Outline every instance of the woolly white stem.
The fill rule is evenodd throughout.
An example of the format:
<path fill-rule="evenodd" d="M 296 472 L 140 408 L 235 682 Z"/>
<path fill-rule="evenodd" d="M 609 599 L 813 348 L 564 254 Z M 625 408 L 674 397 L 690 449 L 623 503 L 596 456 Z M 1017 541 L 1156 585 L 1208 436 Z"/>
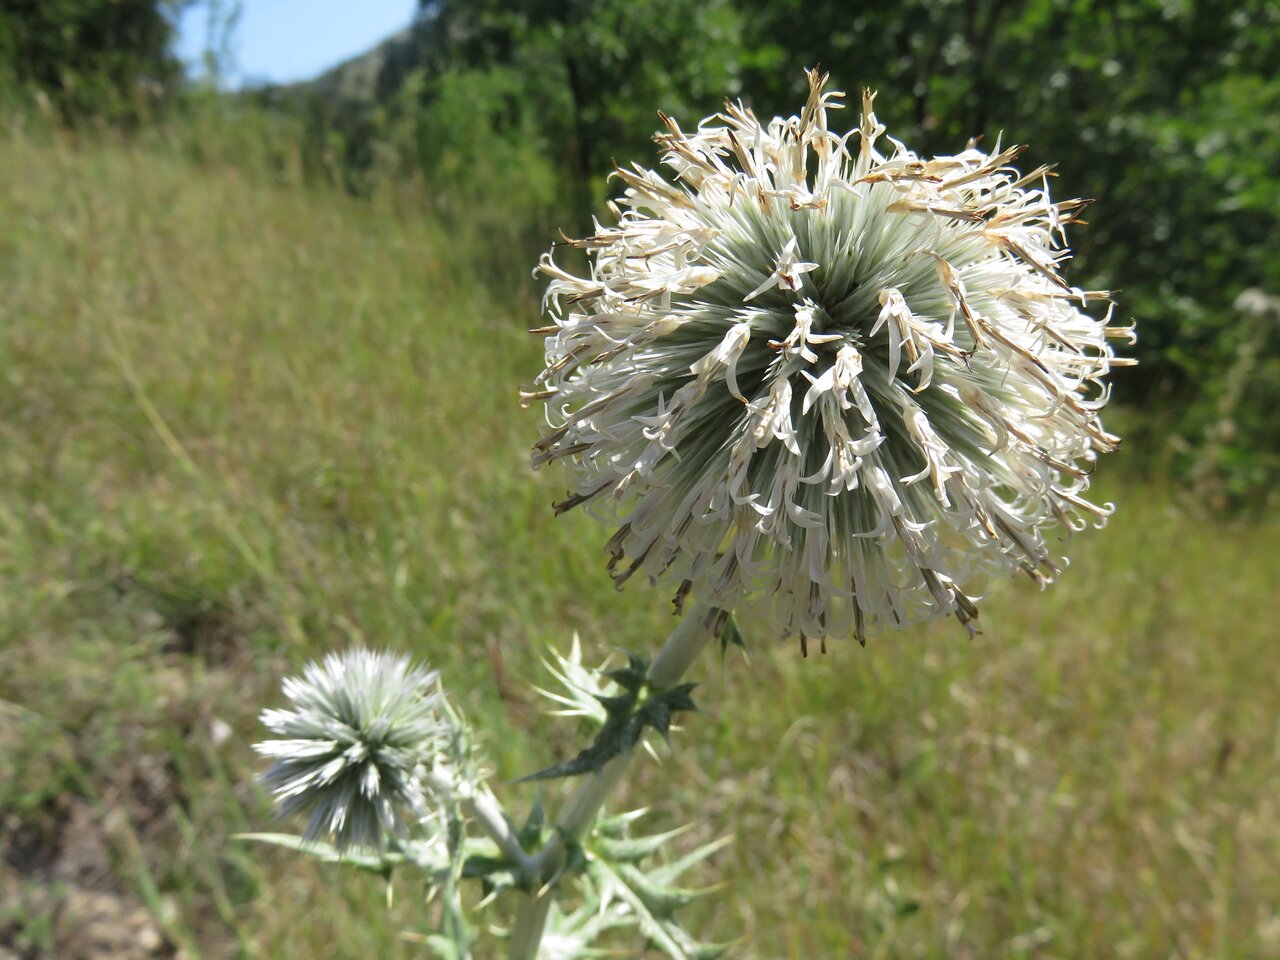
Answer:
<path fill-rule="evenodd" d="M 521 873 L 529 874 L 534 868 L 534 859 L 522 848 L 516 833 L 498 801 L 487 788 L 482 786 L 474 790 L 460 789 L 453 779 L 433 770 L 428 773 L 425 780 L 432 792 L 441 797 L 456 797 L 464 813 L 478 824 L 493 841 L 503 855 L 515 865 Z"/>
<path fill-rule="evenodd" d="M 541 888 L 523 897 L 514 924 L 508 956 L 509 960 L 536 960 L 558 879 L 557 873 L 563 864 L 568 842 L 577 841 L 590 830 L 607 798 L 620 781 L 630 761 L 631 752 L 627 751 L 607 762 L 599 773 L 584 775 L 556 819 L 556 832 L 530 860 L 530 870 L 535 877 L 547 878 Z M 688 669 L 711 637 L 718 611 L 700 604 L 683 618 L 649 668 L 648 679 L 651 686 L 659 690 L 674 686 Z"/>
<path fill-rule="evenodd" d="M 506 858 L 516 864 L 522 873 L 530 873 L 534 868 L 533 858 L 525 852 L 511 824 L 503 812 L 497 800 L 486 789 L 479 792 L 474 796 L 463 801 L 463 808 L 466 813 L 475 819 L 495 843 Z"/>

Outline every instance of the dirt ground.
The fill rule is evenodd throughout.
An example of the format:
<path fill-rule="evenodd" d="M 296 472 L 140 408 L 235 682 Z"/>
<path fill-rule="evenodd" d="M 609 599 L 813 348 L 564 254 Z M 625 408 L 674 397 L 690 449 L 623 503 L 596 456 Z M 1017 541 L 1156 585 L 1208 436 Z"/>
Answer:
<path fill-rule="evenodd" d="M 62 810 L 47 811 L 33 822 L 22 822 L 12 813 L 0 827 L 0 846 L 3 850 L 4 870 L 0 878 L 0 960 L 96 960 L 113 957 L 122 960 L 151 960 L 178 956 L 152 915 L 139 900 L 121 889 L 112 869 L 111 814 L 101 815 L 86 801 L 77 798 L 69 801 Z"/>

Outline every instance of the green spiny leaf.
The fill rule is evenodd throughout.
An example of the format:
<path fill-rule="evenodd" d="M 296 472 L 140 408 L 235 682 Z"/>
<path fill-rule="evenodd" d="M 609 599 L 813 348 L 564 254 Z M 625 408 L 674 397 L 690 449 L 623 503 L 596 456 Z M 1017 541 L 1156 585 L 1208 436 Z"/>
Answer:
<path fill-rule="evenodd" d="M 696 684 L 688 683 L 655 692 L 637 710 L 641 689 L 629 690 L 620 696 L 596 697 L 606 708 L 607 719 L 592 743 L 573 758 L 521 778 L 517 782 L 577 776 L 592 772 L 600 772 L 609 760 L 632 749 L 640 739 L 645 727 L 652 727 L 668 740 L 672 713 L 697 709 L 690 695 Z"/>
<path fill-rule="evenodd" d="M 731 645 L 739 648 L 745 653 L 747 649 L 747 645 L 735 617 L 730 613 L 725 621 L 719 636 L 722 655 L 726 653 Z"/>
<path fill-rule="evenodd" d="M 633 810 L 614 814 L 602 813 L 593 828 L 593 835 L 622 838 L 626 837 L 631 826 L 650 812 L 648 808 L 638 808 Z"/>
<path fill-rule="evenodd" d="M 669 841 L 686 832 L 690 828 L 686 826 L 662 833 L 643 837 L 612 837 L 596 834 L 591 842 L 594 854 L 615 863 L 635 862 L 656 852 Z"/>
<path fill-rule="evenodd" d="M 623 863 L 616 866 L 615 871 L 643 901 L 648 909 L 657 917 L 664 919 L 670 919 L 675 910 L 690 903 L 696 896 L 696 892 L 662 884 L 654 880 L 651 876 L 630 863 Z"/>
<path fill-rule="evenodd" d="M 691 691 L 697 687 L 698 683 L 685 683 L 662 691 L 655 695 L 655 699 L 659 699 L 666 703 L 673 712 L 680 711 L 694 711 L 698 709 L 691 697 Z"/>
<path fill-rule="evenodd" d="M 599 773 L 610 759 L 632 749 L 639 737 L 639 725 L 629 720 L 622 724 L 603 728 L 591 745 L 569 760 L 521 778 L 517 782 L 535 781 L 560 777 L 578 776 L 589 773 Z"/>
<path fill-rule="evenodd" d="M 638 698 L 637 692 L 631 691 L 619 696 L 596 695 L 595 699 L 605 707 L 608 718 L 625 717 L 629 716 Z"/>
<path fill-rule="evenodd" d="M 618 668 L 605 672 L 605 675 L 625 690 L 632 691 L 639 691 L 645 684 L 647 680 L 648 662 L 642 657 L 630 651 L 626 651 L 628 659 L 628 665 L 623 668 Z"/>
<path fill-rule="evenodd" d="M 462 866 L 461 876 L 465 878 L 484 878 L 494 874 L 511 873 L 511 863 L 503 858 L 480 855 L 473 855 L 466 858 Z"/>
<path fill-rule="evenodd" d="M 699 943 L 687 952 L 688 960 L 717 960 L 727 952 L 732 944 L 705 944 Z"/>
<path fill-rule="evenodd" d="M 586 852 L 580 843 L 570 838 L 565 838 L 565 853 L 564 864 L 559 873 L 569 875 L 579 873 L 584 869 L 587 863 Z"/>
<path fill-rule="evenodd" d="M 684 856 L 672 862 L 658 866 L 650 870 L 650 875 L 665 883 L 671 883 L 688 870 L 709 857 L 732 842 L 732 837 L 726 836 L 714 840 L 695 849 Z M 697 893 L 711 892 L 704 890 Z"/>
<path fill-rule="evenodd" d="M 528 817 L 518 831 L 518 838 L 523 849 L 528 850 L 535 849 L 540 846 L 543 838 L 543 831 L 546 821 L 546 811 L 542 801 L 541 789 L 536 792 Z"/>
<path fill-rule="evenodd" d="M 647 904 L 644 897 L 638 893 L 616 869 L 600 860 L 591 861 L 591 869 L 601 887 L 602 895 L 616 898 L 624 902 L 634 914 L 640 930 L 648 940 L 674 960 L 691 960 L 701 946 L 671 920 L 654 914 Z"/>
<path fill-rule="evenodd" d="M 307 840 L 294 835 L 269 833 L 245 833 L 233 835 L 233 839 L 254 841 L 282 847 L 310 856 L 323 862 L 345 864 L 383 876 L 389 876 L 393 867 L 406 862 L 406 857 L 402 854 L 391 850 L 380 852 L 358 848 L 350 848 L 345 851 L 339 851 L 336 846 L 323 841 Z"/>

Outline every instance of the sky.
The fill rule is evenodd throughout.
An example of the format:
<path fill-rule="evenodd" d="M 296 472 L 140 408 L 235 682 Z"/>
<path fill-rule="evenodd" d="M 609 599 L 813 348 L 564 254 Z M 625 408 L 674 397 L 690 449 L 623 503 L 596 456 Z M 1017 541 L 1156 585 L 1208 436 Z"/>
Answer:
<path fill-rule="evenodd" d="M 232 87 L 263 81 L 281 83 L 313 78 L 328 68 L 363 52 L 409 24 L 418 5 L 416 0 L 241 0 L 241 16 L 231 37 L 232 69 L 225 81 Z M 208 43 L 209 2 L 201 2 L 185 12 L 179 24 L 178 52 L 198 76 L 200 59 Z M 219 6 L 229 8 L 233 3 L 223 2 Z"/>

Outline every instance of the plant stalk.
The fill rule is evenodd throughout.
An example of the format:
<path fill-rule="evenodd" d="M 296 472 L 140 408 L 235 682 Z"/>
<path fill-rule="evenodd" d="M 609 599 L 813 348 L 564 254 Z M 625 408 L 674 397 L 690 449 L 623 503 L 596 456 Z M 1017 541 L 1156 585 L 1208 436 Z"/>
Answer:
<path fill-rule="evenodd" d="M 507 858 L 523 873 L 529 873 L 533 868 L 533 858 L 524 851 L 514 829 L 503 812 L 499 803 L 487 787 L 465 789 L 460 791 L 452 778 L 431 770 L 425 778 L 434 794 L 441 797 L 456 797 L 465 815 L 477 823 L 493 841 L 503 855 Z"/>
<path fill-rule="evenodd" d="M 632 750 L 608 760 L 600 772 L 583 776 L 557 816 L 555 833 L 530 861 L 532 875 L 546 879 L 542 887 L 522 897 L 512 933 L 507 960 L 536 960 L 568 845 L 581 839 L 594 824 L 607 798 L 620 781 L 629 763 Z M 713 634 L 719 610 L 699 604 L 685 616 L 673 631 L 647 671 L 649 683 L 656 690 L 667 689 L 679 682 Z"/>

